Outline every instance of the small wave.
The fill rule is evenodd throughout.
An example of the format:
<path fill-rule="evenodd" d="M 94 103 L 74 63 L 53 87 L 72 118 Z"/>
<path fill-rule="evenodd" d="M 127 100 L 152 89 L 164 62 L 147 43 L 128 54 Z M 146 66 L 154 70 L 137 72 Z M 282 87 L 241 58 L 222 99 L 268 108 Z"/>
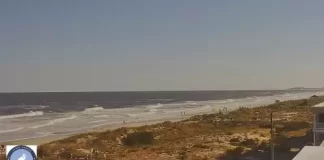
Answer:
<path fill-rule="evenodd" d="M 155 108 L 151 109 L 149 109 L 149 112 L 151 113 L 155 113 L 159 110 Z"/>
<path fill-rule="evenodd" d="M 164 102 L 171 101 L 174 99 L 144 99 L 137 101 L 140 102 L 153 102 L 155 101 L 162 102 L 160 101 Z"/>
<path fill-rule="evenodd" d="M 6 130 L 2 130 L 1 129 L 0 134 L 2 133 L 6 133 L 15 132 L 23 129 L 25 128 L 21 127 L 19 128 L 12 129 Z"/>
<path fill-rule="evenodd" d="M 197 105 L 197 103 L 193 101 L 187 101 L 183 104 L 188 105 Z"/>
<path fill-rule="evenodd" d="M 138 118 L 136 114 L 134 114 L 126 113 L 125 116 L 134 118 Z"/>
<path fill-rule="evenodd" d="M 293 95 L 289 93 L 286 93 L 281 95 L 283 97 L 288 97 Z"/>
<path fill-rule="evenodd" d="M 225 100 L 220 100 L 215 103 L 218 103 L 220 104 L 225 103 L 230 103 L 236 101 L 232 99 L 227 99 Z"/>
<path fill-rule="evenodd" d="M 104 110 L 104 108 L 102 107 L 91 107 L 93 108 L 88 108 L 84 109 L 84 112 L 94 112 Z"/>
<path fill-rule="evenodd" d="M 34 110 L 38 109 L 42 109 L 49 108 L 49 106 L 44 106 L 41 105 L 37 106 L 25 106 L 22 108 L 27 109 Z"/>
<path fill-rule="evenodd" d="M 146 110 L 151 113 L 155 113 L 159 110 L 157 109 L 163 107 L 163 105 L 159 103 L 155 105 L 150 105 L 145 108 L 149 110 Z"/>
<path fill-rule="evenodd" d="M 42 109 L 49 108 L 51 106 L 38 106 L 38 108 Z"/>
<path fill-rule="evenodd" d="M 33 112 L 35 111 L 29 111 L 31 112 L 21 114 L 17 114 L 11 115 L 0 116 L 0 120 L 3 119 L 9 119 L 14 118 L 27 117 L 42 116 L 43 114 L 43 112 L 41 111 L 37 111 Z"/>
<path fill-rule="evenodd" d="M 107 115 L 98 115 L 93 117 L 97 118 L 109 118 L 111 116 Z"/>
<path fill-rule="evenodd" d="M 145 108 L 149 109 L 154 109 L 163 107 L 163 105 L 159 103 L 155 105 L 150 105 Z"/>
<path fill-rule="evenodd" d="M 73 115 L 69 117 L 55 119 L 47 123 L 31 127 L 28 128 L 32 128 L 35 129 L 47 126 L 53 125 L 57 123 L 63 122 L 67 120 L 75 119 L 76 117 L 77 116 Z"/>

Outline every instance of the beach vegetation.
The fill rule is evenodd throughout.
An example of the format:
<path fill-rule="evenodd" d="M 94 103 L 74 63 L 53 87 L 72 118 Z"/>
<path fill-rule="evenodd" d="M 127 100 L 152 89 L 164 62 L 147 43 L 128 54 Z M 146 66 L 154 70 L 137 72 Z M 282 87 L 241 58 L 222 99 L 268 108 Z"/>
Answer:
<path fill-rule="evenodd" d="M 152 132 L 133 132 L 135 133 L 131 133 L 127 135 L 127 136 L 122 139 L 123 144 L 127 146 L 144 145 L 152 145 L 154 142 L 154 137 Z"/>
<path fill-rule="evenodd" d="M 318 96 L 305 99 L 285 101 L 255 108 L 241 107 L 236 110 L 226 112 L 223 111 L 210 114 L 198 115 L 192 117 L 178 122 L 166 122 L 138 127 L 126 127 L 114 130 L 110 130 L 102 132 L 93 132 L 74 136 L 42 145 L 39 147 L 45 149 L 40 152 L 45 158 L 50 159 L 52 153 L 65 155 L 68 152 L 78 156 L 90 154 L 91 149 L 95 149 L 97 154 L 102 156 L 104 154 L 114 159 L 131 159 L 135 157 L 138 159 L 157 159 L 157 157 L 168 159 L 214 159 L 219 156 L 230 157 L 242 157 L 252 155 L 265 160 L 269 155 L 271 140 L 270 131 L 272 126 L 274 130 L 273 141 L 276 152 L 280 152 L 280 156 L 288 155 L 292 157 L 298 153 L 290 153 L 291 148 L 301 148 L 308 143 L 313 141 L 310 133 L 312 124 L 313 116 L 309 107 L 324 101 L 324 97 Z M 270 113 L 273 113 L 273 127 L 270 122 Z M 277 160 L 281 160 L 279 156 Z"/>

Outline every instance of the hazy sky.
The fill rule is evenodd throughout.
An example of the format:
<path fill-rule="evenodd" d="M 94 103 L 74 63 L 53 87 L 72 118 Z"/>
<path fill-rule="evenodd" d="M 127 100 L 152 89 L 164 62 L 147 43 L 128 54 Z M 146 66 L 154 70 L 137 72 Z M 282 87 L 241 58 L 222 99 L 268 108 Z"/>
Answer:
<path fill-rule="evenodd" d="M 24 0 L 11 0 L 9 1 L 0 1 L 0 92 L 59 91 L 149 90 L 178 90 L 215 89 L 219 90 L 230 89 L 279 89 L 298 86 L 315 87 L 324 87 L 324 14 L 323 10 L 324 1 L 306 0 L 154 0 L 56 0 L 49 1 L 41 0 L 28 1 Z"/>

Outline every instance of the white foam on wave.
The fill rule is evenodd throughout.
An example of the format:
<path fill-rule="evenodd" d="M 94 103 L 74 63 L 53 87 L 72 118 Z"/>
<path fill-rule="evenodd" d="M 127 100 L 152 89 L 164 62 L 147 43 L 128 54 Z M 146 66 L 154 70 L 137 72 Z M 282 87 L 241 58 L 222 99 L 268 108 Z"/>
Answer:
<path fill-rule="evenodd" d="M 21 108 L 23 108 L 32 110 L 37 109 L 42 109 L 49 108 L 49 106 L 37 105 L 35 106 L 25 106 Z"/>
<path fill-rule="evenodd" d="M 0 116 L 0 120 L 5 119 L 19 118 L 23 117 L 27 117 L 42 116 L 44 113 L 41 111 L 37 111 L 33 112 L 35 111 L 29 111 L 31 112 L 19 114 L 9 115 Z"/>
<path fill-rule="evenodd" d="M 158 112 L 159 108 L 162 108 L 164 105 L 160 103 L 159 103 L 155 105 L 149 105 L 145 107 L 149 113 L 154 113 Z"/>
<path fill-rule="evenodd" d="M 137 115 L 135 114 L 126 113 L 125 116 L 135 118 L 137 118 Z"/>
<path fill-rule="evenodd" d="M 91 107 L 93 108 L 88 108 L 84 109 L 84 112 L 97 112 L 100 111 L 105 109 L 102 107 Z"/>
<path fill-rule="evenodd" d="M 313 95 L 324 95 L 324 92 L 318 93 L 311 92 L 313 93 L 302 93 L 280 94 L 268 96 L 263 96 L 257 97 L 257 96 L 238 99 L 230 99 L 220 100 L 181 102 L 162 104 L 149 105 L 125 108 L 104 109 L 101 107 L 88 108 L 80 112 L 70 113 L 66 113 L 65 118 L 54 119 L 41 122 L 46 124 L 30 127 L 34 129 L 23 130 L 22 134 L 28 133 L 32 135 L 32 134 L 40 132 L 61 132 L 63 133 L 75 130 L 76 132 L 83 131 L 88 128 L 93 128 L 105 125 L 118 125 L 125 121 L 129 123 L 148 121 L 152 122 L 158 119 L 168 120 L 180 118 L 187 116 L 216 112 L 220 109 L 226 108 L 228 111 L 236 109 L 241 106 L 250 107 L 255 107 L 274 103 L 277 99 L 281 101 L 296 99 L 307 98 Z M 21 126 L 26 128 L 30 126 L 29 122 L 19 121 L 14 120 L 13 123 L 20 123 L 16 126 Z M 76 115 L 78 119 L 62 123 L 58 123 L 69 119 L 73 119 L 76 117 L 71 117 L 71 114 Z M 11 131 L 18 135 L 20 131 L 16 128 L 17 132 L 13 129 L 7 129 L 7 132 Z M 47 128 L 43 126 L 52 126 Z M 184 116 L 183 112 L 187 112 Z M 13 135 L 14 139 L 15 135 Z"/>
<path fill-rule="evenodd" d="M 231 103 L 235 101 L 234 99 L 227 99 L 225 100 L 219 100 L 214 103 L 218 103 L 221 104 L 226 103 Z"/>
<path fill-rule="evenodd" d="M 149 105 L 145 108 L 150 109 L 154 109 L 163 107 L 163 105 L 159 103 L 155 105 Z"/>
<path fill-rule="evenodd" d="M 152 108 L 154 109 L 151 109 L 147 110 L 151 113 L 155 113 L 158 112 L 158 109 Z"/>
<path fill-rule="evenodd" d="M 74 115 L 70 115 L 72 116 L 61 118 L 55 119 L 47 123 L 35 126 L 29 127 L 30 128 L 35 129 L 47 126 L 53 125 L 57 123 L 63 122 L 67 120 L 71 120 L 76 118 L 76 116 Z"/>
<path fill-rule="evenodd" d="M 24 129 L 24 127 L 19 127 L 19 128 L 4 130 L 0 130 L 0 134 L 3 133 L 9 133 L 18 131 Z"/>
<path fill-rule="evenodd" d="M 187 101 L 185 102 L 184 103 L 184 104 L 189 105 L 197 105 L 197 102 L 191 101 Z"/>

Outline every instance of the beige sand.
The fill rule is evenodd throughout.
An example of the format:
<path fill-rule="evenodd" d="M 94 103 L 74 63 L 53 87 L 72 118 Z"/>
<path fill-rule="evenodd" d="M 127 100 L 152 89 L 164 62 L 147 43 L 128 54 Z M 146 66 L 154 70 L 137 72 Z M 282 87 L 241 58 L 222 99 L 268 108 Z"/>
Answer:
<path fill-rule="evenodd" d="M 95 128 L 91 130 L 84 132 L 77 133 L 68 135 L 56 135 L 44 137 L 37 138 L 33 138 L 20 140 L 13 141 L 3 142 L 0 144 L 11 145 L 38 145 L 47 143 L 58 140 L 62 139 L 75 135 L 82 133 L 92 132 L 96 132 L 108 130 L 110 129 L 111 130 L 123 127 L 135 127 L 154 124 L 160 123 L 165 121 L 169 121 L 173 122 L 182 120 L 186 118 L 188 118 L 191 116 L 184 116 L 183 114 L 183 117 L 179 117 L 172 119 L 164 119 L 151 121 L 139 122 L 128 123 L 119 125 L 111 125 L 103 126 L 99 128 Z"/>

